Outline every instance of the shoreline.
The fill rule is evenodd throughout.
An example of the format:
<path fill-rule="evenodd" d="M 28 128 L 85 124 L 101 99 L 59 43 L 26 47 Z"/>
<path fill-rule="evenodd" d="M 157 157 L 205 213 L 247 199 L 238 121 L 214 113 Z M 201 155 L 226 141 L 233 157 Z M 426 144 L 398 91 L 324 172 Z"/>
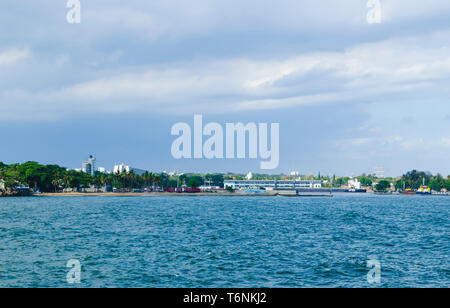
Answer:
<path fill-rule="evenodd" d="M 112 192 L 104 193 L 77 193 L 73 192 L 69 193 L 45 193 L 11 196 L 4 196 L 5 198 L 18 197 L 163 197 L 167 196 L 176 197 L 203 197 L 207 196 L 216 197 L 278 197 L 276 196 L 285 197 L 331 197 L 342 194 L 359 194 L 357 193 L 351 193 L 333 192 L 333 194 L 324 193 L 304 193 L 296 195 L 288 192 L 284 193 L 277 192 L 255 193 L 246 193 L 237 191 L 233 193 L 227 192 L 217 192 L 181 193 L 158 192 L 142 193 L 135 193 L 131 192 L 127 193 L 116 193 Z M 394 195 L 392 194 L 375 194 L 370 192 L 360 194 L 375 195 Z M 450 196 L 450 195 L 439 194 L 429 196 Z"/>
<path fill-rule="evenodd" d="M 173 193 L 163 192 L 141 193 L 132 193 L 134 192 L 126 193 L 115 193 L 112 192 L 108 193 L 49 193 L 33 194 L 29 196 L 42 197 L 81 197 L 85 196 L 100 197 L 129 197 L 156 196 L 154 197 L 161 196 L 275 196 L 275 194 L 253 194 L 220 192 L 216 193 L 205 193 L 207 192 L 199 193 Z"/>
<path fill-rule="evenodd" d="M 294 195 L 291 193 L 269 192 L 252 194 L 253 193 L 236 192 L 232 193 L 228 192 L 217 192 L 213 193 L 209 192 L 191 193 L 174 193 L 162 192 L 140 193 L 116 193 L 111 192 L 107 193 L 47 193 L 33 194 L 29 196 L 34 197 L 141 197 L 145 196 L 150 197 L 169 196 L 176 197 L 176 196 L 199 197 L 209 196 L 216 197 L 274 197 L 278 196 L 287 197 L 328 197 L 333 196 L 323 193 L 316 193 L 318 194 L 311 193 L 296 195 Z"/>

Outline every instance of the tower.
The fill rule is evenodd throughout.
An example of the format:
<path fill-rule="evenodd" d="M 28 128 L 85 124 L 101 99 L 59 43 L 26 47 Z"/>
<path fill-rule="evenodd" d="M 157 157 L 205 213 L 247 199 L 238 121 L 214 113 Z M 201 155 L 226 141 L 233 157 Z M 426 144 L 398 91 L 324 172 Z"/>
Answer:
<path fill-rule="evenodd" d="M 95 172 L 95 164 L 96 158 L 91 155 L 90 155 L 88 160 L 87 161 L 82 163 L 82 171 L 91 175 L 94 176 Z"/>

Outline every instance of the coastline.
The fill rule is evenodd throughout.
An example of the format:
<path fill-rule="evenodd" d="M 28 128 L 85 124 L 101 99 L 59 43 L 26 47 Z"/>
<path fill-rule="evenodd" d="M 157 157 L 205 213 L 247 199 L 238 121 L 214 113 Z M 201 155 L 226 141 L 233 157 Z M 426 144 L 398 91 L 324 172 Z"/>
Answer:
<path fill-rule="evenodd" d="M 200 197 L 206 196 L 219 197 L 274 197 L 278 196 L 285 197 L 330 197 L 333 196 L 325 193 L 311 193 L 296 195 L 291 192 L 270 191 L 263 193 L 248 193 L 237 191 L 232 193 L 230 192 L 210 192 L 188 193 L 176 193 L 162 192 L 140 193 L 115 193 L 111 192 L 107 193 L 47 193 L 33 194 L 29 196 L 36 197 L 141 197 L 145 196 L 149 197 L 168 196 L 176 197 L 177 196 Z"/>
<path fill-rule="evenodd" d="M 115 193 L 112 192 L 108 193 L 48 193 L 34 194 L 30 196 L 43 197 L 81 197 L 85 196 L 100 197 L 126 197 L 159 196 L 212 196 L 275 196 L 275 194 L 256 194 L 234 193 L 224 192 L 210 193 L 206 192 L 196 193 L 174 193 L 162 192 L 140 193 L 131 193 L 133 192 L 125 193 Z"/>
<path fill-rule="evenodd" d="M 213 193 L 209 192 L 191 193 L 176 193 L 162 192 L 140 193 L 116 193 L 110 192 L 108 193 L 45 193 L 16 196 L 17 197 L 145 197 L 154 197 L 165 196 L 178 197 L 182 196 L 191 197 L 202 197 L 206 196 L 219 197 L 278 197 L 276 196 L 285 197 L 333 197 L 336 193 L 331 194 L 321 193 L 304 193 L 296 195 L 288 192 L 285 193 L 279 192 L 253 193 L 237 192 L 232 193 L 228 192 L 219 192 Z M 447 194 L 433 194 L 432 196 L 450 196 Z M 392 195 L 394 194 L 374 194 L 380 196 L 383 195 Z M 366 194 L 373 194 L 373 192 L 369 192 Z M 353 193 L 345 193 L 349 195 Z M 337 192 L 339 194 L 343 194 L 338 192 Z"/>

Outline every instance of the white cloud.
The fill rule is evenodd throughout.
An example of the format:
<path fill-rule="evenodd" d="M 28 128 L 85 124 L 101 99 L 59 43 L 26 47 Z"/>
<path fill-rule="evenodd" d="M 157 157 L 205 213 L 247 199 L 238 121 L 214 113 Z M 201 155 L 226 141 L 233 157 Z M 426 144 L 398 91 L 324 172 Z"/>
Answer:
<path fill-rule="evenodd" d="M 336 145 L 340 148 L 345 149 L 352 150 L 356 148 L 367 147 L 382 147 L 398 145 L 403 146 L 405 139 L 400 136 L 379 136 L 375 137 L 357 137 L 348 139 L 338 140 L 336 141 Z"/>
<path fill-rule="evenodd" d="M 439 80 L 446 81 L 450 78 L 450 47 L 435 46 L 424 46 L 419 43 L 423 38 L 416 38 L 359 45 L 344 52 L 312 53 L 303 54 L 280 61 L 263 61 L 247 59 L 221 60 L 209 62 L 196 61 L 170 64 L 163 67 L 151 67 L 142 72 L 118 73 L 109 77 L 79 83 L 58 90 L 32 95 L 40 98 L 48 103 L 65 104 L 65 108 L 79 110 L 79 106 L 85 104 L 98 111 L 135 111 L 191 113 L 206 108 L 210 111 L 221 112 L 244 110 L 278 109 L 312 104 L 354 102 L 359 100 L 376 101 L 383 95 L 410 95 L 416 91 L 434 91 L 444 91 L 437 86 Z M 165 107 L 159 110 L 155 106 Z"/>
<path fill-rule="evenodd" d="M 129 0 L 124 6 L 123 1 L 117 1 L 108 2 L 108 7 L 92 3 L 85 10 L 86 15 L 85 22 L 89 22 L 89 28 L 97 35 L 102 33 L 105 28 L 116 31 L 131 30 L 133 34 L 149 39 L 190 37 L 215 33 L 225 33 L 269 29 L 273 31 L 292 31 L 304 33 L 333 32 L 337 30 L 358 30 L 357 27 L 368 26 L 366 19 L 368 11 L 365 0 L 323 0 L 319 2 L 315 0 L 278 0 L 275 6 L 273 0 L 248 0 L 244 1 L 232 0 L 198 0 L 194 1 L 184 0 L 151 1 Z M 383 23 L 392 24 L 403 22 L 414 21 L 421 17 L 427 17 L 450 12 L 450 3 L 446 0 L 430 0 L 425 2 L 420 0 L 381 0 Z"/>
<path fill-rule="evenodd" d="M 443 137 L 441 140 L 441 142 L 444 146 L 449 147 L 450 147 L 450 138 L 446 137 Z"/>
<path fill-rule="evenodd" d="M 426 140 L 422 138 L 413 137 L 409 137 L 411 138 L 405 140 L 400 143 L 401 148 L 406 151 L 415 151 L 423 149 L 428 146 L 429 149 L 433 143 L 436 143 L 434 141 L 428 140 L 424 141 Z"/>
<path fill-rule="evenodd" d="M 408 162 L 415 166 L 422 159 L 425 165 L 444 166 L 449 153 L 449 138 L 435 133 L 448 131 L 448 111 L 450 71 L 450 2 L 446 0 L 381 0 L 383 20 L 382 25 L 368 25 L 366 0 L 282 0 L 278 1 L 268 0 L 171 0 L 161 1 L 121 0 L 89 1 L 83 5 L 81 25 L 68 25 L 65 19 L 65 3 L 56 6 L 53 0 L 28 1 L 25 11 L 18 0 L 15 4 L 0 4 L 0 27 L 9 31 L 2 31 L 2 46 L 29 46 L 32 53 L 26 49 L 0 49 L 0 121 L 28 127 L 28 122 L 65 119 L 67 124 L 86 115 L 99 115 L 99 128 L 105 121 L 105 116 L 121 117 L 122 113 L 159 115 L 170 114 L 162 120 L 171 121 L 171 115 L 191 115 L 195 113 L 232 113 L 225 117 L 269 115 L 273 112 L 255 113 L 261 110 L 286 110 L 272 114 L 283 122 L 305 111 L 299 118 L 308 114 L 322 113 L 312 120 L 312 132 L 298 142 L 300 151 L 313 160 L 318 160 L 318 153 L 330 153 L 329 161 L 336 161 L 335 154 L 344 153 L 350 167 L 356 164 L 352 157 L 361 158 L 361 165 L 380 165 L 379 156 L 385 157 L 387 164 L 404 165 Z M 299 137 L 296 129 L 282 133 L 292 141 Z M 319 146 L 302 150 L 303 143 L 313 139 Z M 326 108 L 298 108 L 318 104 L 337 104 Z M 61 135 L 74 128 L 62 127 Z M 335 138 L 345 138 L 334 147 Z M 295 160 L 304 165 L 297 153 Z"/>
<path fill-rule="evenodd" d="M 334 103 L 377 102 L 388 99 L 394 105 L 396 101 L 428 95 L 436 99 L 450 96 L 449 90 L 441 84 L 448 84 L 450 77 L 450 32 L 437 32 L 431 35 L 388 40 L 367 44 L 360 44 L 340 52 L 309 52 L 278 59 L 260 59 L 243 58 L 209 60 L 197 59 L 190 61 L 154 65 L 139 68 L 119 66 L 105 72 L 95 68 L 96 76 L 90 80 L 77 80 L 75 76 L 71 84 L 56 88 L 51 84 L 39 90 L 29 90 L 20 87 L 20 79 L 15 89 L 5 89 L 0 95 L 3 110 L 0 117 L 11 120 L 29 117 L 35 119 L 48 118 L 49 112 L 53 118 L 80 113 L 86 108 L 99 113 L 130 112 L 191 114 L 195 112 L 218 113 L 289 108 L 308 105 Z M 0 54 L 0 63 L 13 63 L 30 55 L 27 50 L 14 49 Z M 110 58 L 113 63 L 123 55 L 123 51 L 117 49 Z M 61 66 L 70 60 L 66 55 L 55 62 Z"/>
<path fill-rule="evenodd" d="M 428 17 L 437 14 L 444 14 L 450 12 L 450 2 L 445 0 L 430 0 L 426 1 L 414 0 L 398 0 L 394 1 L 386 0 L 381 0 L 383 15 L 383 20 L 390 22 L 398 22 L 408 20 L 416 20 L 422 17 Z"/>
<path fill-rule="evenodd" d="M 360 137 L 338 140 L 336 141 L 336 145 L 339 149 L 351 152 L 356 151 L 361 151 L 365 153 L 375 150 L 376 155 L 383 155 L 383 153 L 389 153 L 389 155 L 397 154 L 401 152 L 405 153 L 409 152 L 428 151 L 431 149 L 445 150 L 443 149 L 450 146 L 450 138 L 443 137 L 442 139 L 431 138 L 425 139 L 423 137 L 409 136 L 401 136 L 395 135 L 393 136 L 384 136 Z"/>
<path fill-rule="evenodd" d="M 21 49 L 14 48 L 3 51 L 0 51 L 0 65 L 9 65 L 14 64 L 28 57 L 30 54 L 29 50 L 25 49 Z"/>

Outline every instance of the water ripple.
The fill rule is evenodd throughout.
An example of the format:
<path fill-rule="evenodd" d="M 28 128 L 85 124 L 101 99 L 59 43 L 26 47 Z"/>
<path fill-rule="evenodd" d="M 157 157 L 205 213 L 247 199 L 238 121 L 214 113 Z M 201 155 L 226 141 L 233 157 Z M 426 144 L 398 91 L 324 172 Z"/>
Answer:
<path fill-rule="evenodd" d="M 420 197 L 353 195 L 343 195 L 330 199 L 298 198 L 155 197 L 119 198 L 85 197 L 75 198 L 12 198 L 0 199 L 0 287 L 70 287 L 65 280 L 67 272 L 66 264 L 69 259 L 79 259 L 82 265 L 82 287 L 371 287 L 367 281 L 367 260 L 374 255 L 381 262 L 382 280 L 381 287 L 448 287 L 450 280 L 449 253 L 449 199 L 440 197 Z"/>

